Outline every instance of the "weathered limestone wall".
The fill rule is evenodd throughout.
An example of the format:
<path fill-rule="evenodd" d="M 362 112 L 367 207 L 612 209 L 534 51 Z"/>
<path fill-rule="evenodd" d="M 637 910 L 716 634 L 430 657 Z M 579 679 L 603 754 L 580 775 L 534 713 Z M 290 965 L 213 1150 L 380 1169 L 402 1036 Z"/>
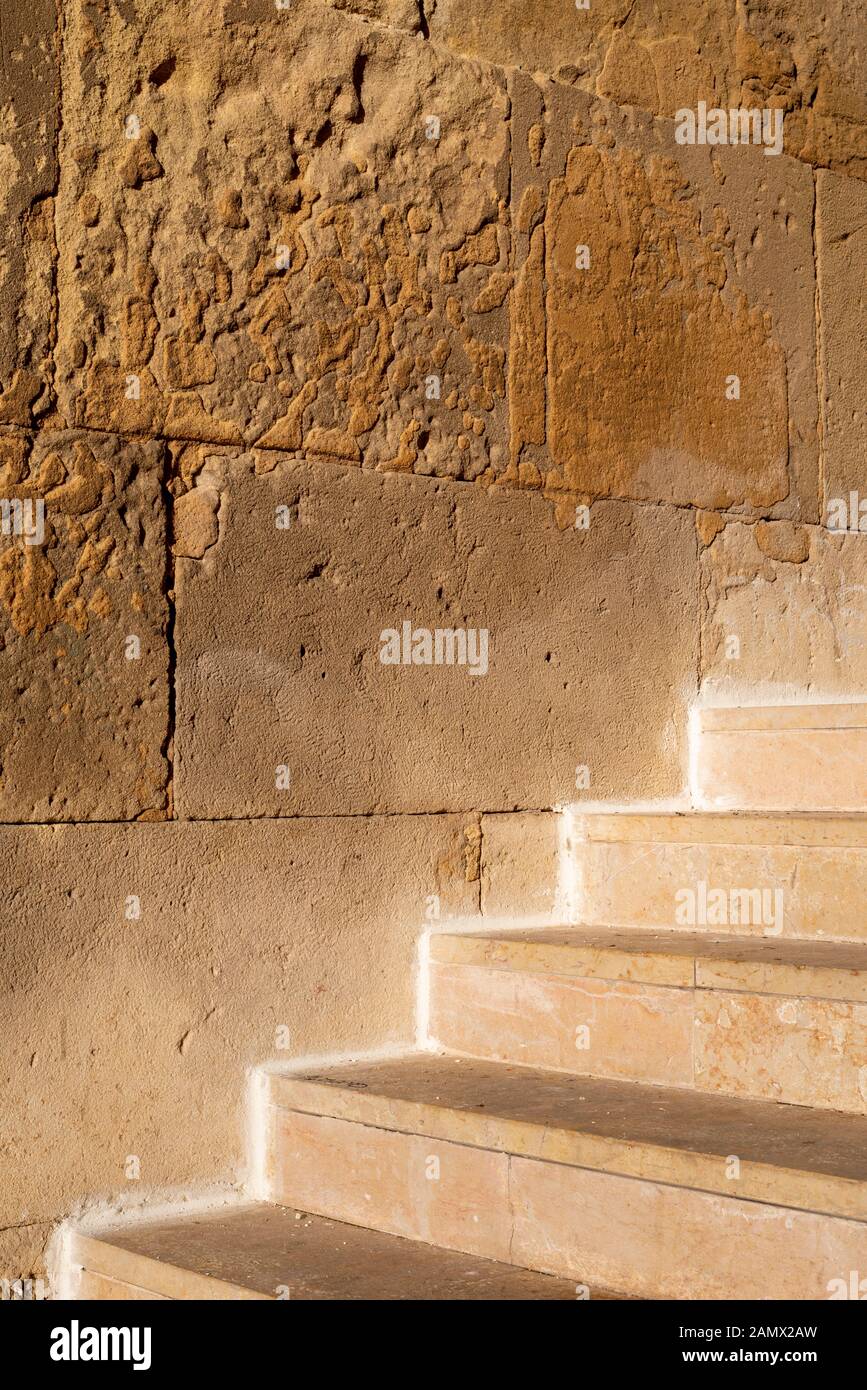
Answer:
<path fill-rule="evenodd" d="M 6 0 L 0 20 L 0 490 L 8 525 L 0 540 L 0 867 L 2 871 L 0 1275 L 36 1269 L 46 1231 L 79 1200 L 240 1179 L 243 1071 L 253 1061 L 288 1055 L 399 1045 L 414 1036 L 414 944 L 430 917 L 502 916 L 555 910 L 558 806 L 577 800 L 674 801 L 685 789 L 687 712 L 695 700 L 865 693 L 864 536 L 829 532 L 830 509 L 864 487 L 865 25 L 856 0 L 788 3 L 572 0 L 290 0 Z M 783 149 L 678 143 L 675 112 L 702 102 L 783 112 Z M 488 634 L 483 665 L 382 664 L 381 633 L 404 626 Z M 44 502 L 44 534 L 16 534 L 15 520 Z"/>

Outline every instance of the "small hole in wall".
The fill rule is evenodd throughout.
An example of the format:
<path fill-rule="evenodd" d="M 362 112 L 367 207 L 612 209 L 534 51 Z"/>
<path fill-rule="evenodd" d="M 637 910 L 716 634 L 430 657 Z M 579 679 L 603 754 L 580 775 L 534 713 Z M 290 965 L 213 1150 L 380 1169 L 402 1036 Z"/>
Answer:
<path fill-rule="evenodd" d="M 171 77 L 175 71 L 176 67 L 176 59 L 170 56 L 157 65 L 152 71 L 149 76 L 149 82 L 153 85 L 159 87 L 165 84 Z"/>

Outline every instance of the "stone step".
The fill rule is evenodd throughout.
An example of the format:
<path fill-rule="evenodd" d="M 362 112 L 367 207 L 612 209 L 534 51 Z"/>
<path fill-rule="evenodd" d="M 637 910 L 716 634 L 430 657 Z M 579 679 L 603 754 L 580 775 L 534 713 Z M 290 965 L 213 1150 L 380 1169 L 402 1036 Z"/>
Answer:
<path fill-rule="evenodd" d="M 268 1173 L 271 1199 L 345 1221 L 644 1297 L 685 1298 L 825 1298 L 855 1270 L 867 1270 L 867 1118 L 629 1082 L 582 1078 L 524 1067 L 422 1053 L 394 1060 L 335 1067 L 311 1076 L 266 1070 Z"/>
<path fill-rule="evenodd" d="M 708 933 L 572 927 L 487 934 L 439 934 L 431 937 L 429 1035 L 435 1045 L 465 1055 L 595 1076 L 696 1088 L 703 1091 L 867 1113 L 867 946 L 843 943 L 715 936 Z"/>
<path fill-rule="evenodd" d="M 181 1214 L 169 1219 L 129 1223 L 94 1234 L 72 1232 L 67 1237 L 65 1278 L 68 1298 L 85 1300 L 410 1300 L 574 1300 L 580 1295 L 574 1279 L 563 1279 L 467 1255 L 267 1203 L 252 1203 L 195 1214 Z M 617 1298 L 616 1294 L 593 1289 L 593 1298 Z"/>
<path fill-rule="evenodd" d="M 701 930 L 713 933 L 867 941 L 867 815 L 767 815 L 707 813 L 626 813 L 573 815 L 568 841 L 566 868 L 573 881 L 570 903 L 576 920 L 589 925 Z"/>
<path fill-rule="evenodd" d="M 733 808 L 788 811 L 867 811 L 867 703 L 756 707 L 710 708 L 698 711 L 694 757 L 695 791 L 700 805 L 718 809 Z"/>

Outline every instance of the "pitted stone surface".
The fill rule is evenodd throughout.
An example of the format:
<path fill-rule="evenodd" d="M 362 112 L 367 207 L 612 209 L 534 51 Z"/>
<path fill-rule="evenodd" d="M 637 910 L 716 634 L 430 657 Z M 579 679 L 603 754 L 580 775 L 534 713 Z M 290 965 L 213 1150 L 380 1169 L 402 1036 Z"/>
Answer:
<path fill-rule="evenodd" d="M 504 454 L 508 269 L 508 102 L 502 73 L 455 58 L 396 29 L 382 28 L 308 0 L 279 13 L 271 6 L 222 9 L 214 3 L 167 7 L 150 0 L 132 27 L 115 10 L 99 17 L 75 0 L 65 54 L 64 156 L 58 219 L 61 231 L 59 401 L 70 422 L 217 443 L 249 443 L 393 469 L 472 478 Z"/>
<path fill-rule="evenodd" d="M 125 442 L 111 436 L 71 431 L 35 435 L 9 429 L 0 433 L 0 497 L 20 506 L 30 534 L 0 536 L 0 673 L 6 696 L 0 708 L 0 819 L 7 821 L 120 820 L 162 817 L 168 811 L 168 671 L 165 522 L 161 483 L 163 448 L 158 442 Z M 44 505 L 43 540 L 38 542 L 39 503 Z"/>
<path fill-rule="evenodd" d="M 56 50 L 56 0 L 14 0 L 4 4 L 0 28 L 0 324 L 0 424 L 28 425 L 48 402 L 53 321 L 54 191 L 57 177 L 56 136 L 59 61 Z"/>
<path fill-rule="evenodd" d="M 867 177 L 867 103 L 864 80 L 867 69 L 867 35 L 860 0 L 836 0 L 818 7 L 805 0 L 706 0 L 700 5 L 674 0 L 635 3 L 620 0 L 503 0 L 493 8 L 483 0 L 437 0 L 429 16 L 430 35 L 460 53 L 555 76 L 561 83 L 666 117 L 703 100 L 711 107 L 775 108 L 785 112 L 785 150 L 802 160 L 862 178 Z"/>

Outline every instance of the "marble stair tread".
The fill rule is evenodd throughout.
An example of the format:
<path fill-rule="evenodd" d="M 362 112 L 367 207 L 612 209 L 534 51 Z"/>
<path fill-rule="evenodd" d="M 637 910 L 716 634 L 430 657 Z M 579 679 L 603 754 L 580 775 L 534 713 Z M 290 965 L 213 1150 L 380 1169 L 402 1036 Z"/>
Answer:
<path fill-rule="evenodd" d="M 867 728 L 867 702 L 843 703 L 715 707 L 708 707 L 699 711 L 699 724 L 702 732 L 817 730 L 831 730 L 855 728 Z"/>
<path fill-rule="evenodd" d="M 635 842 L 645 844 L 703 844 L 765 846 L 801 846 L 813 848 L 867 848 L 867 812 L 801 811 L 774 812 L 745 810 L 660 812 L 628 811 L 582 813 L 576 809 L 572 834 L 578 849 L 582 841 L 605 843 Z"/>
<path fill-rule="evenodd" d="M 92 1299 L 248 1300 L 252 1299 L 327 1300 L 512 1300 L 575 1301 L 576 1282 L 499 1263 L 267 1203 L 252 1203 L 124 1225 L 95 1234 L 72 1233 L 70 1255 L 79 1298 Z M 622 1296 L 593 1288 L 591 1298 L 611 1299 Z"/>
<path fill-rule="evenodd" d="M 867 943 L 712 933 L 692 930 L 569 925 L 517 930 L 434 934 L 430 940 L 430 959 L 437 964 L 470 965 L 520 972 L 665 984 L 678 987 L 717 988 L 867 1002 Z"/>
<path fill-rule="evenodd" d="M 867 1220 L 867 1117 L 763 1100 L 739 1099 L 650 1084 L 576 1076 L 528 1067 L 422 1052 L 391 1060 L 346 1064 L 307 1074 L 265 1069 L 268 1098 L 273 1109 L 334 1118 L 380 1129 L 428 1136 L 446 1141 L 804 1209 Z M 740 1176 L 732 1182 L 729 1158 L 737 1156 Z"/>

